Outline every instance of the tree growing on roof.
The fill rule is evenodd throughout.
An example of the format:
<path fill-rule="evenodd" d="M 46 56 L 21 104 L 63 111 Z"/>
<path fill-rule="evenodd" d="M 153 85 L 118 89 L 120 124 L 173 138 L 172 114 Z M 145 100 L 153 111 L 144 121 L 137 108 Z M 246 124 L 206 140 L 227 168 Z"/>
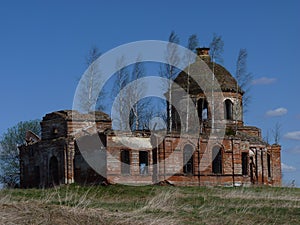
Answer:
<path fill-rule="evenodd" d="M 160 71 L 160 75 L 170 81 L 168 84 L 163 84 L 167 90 L 168 95 L 167 97 L 168 99 L 166 103 L 167 109 L 167 128 L 168 132 L 172 132 L 172 83 L 171 81 L 175 78 L 179 71 L 178 70 L 176 66 L 180 63 L 180 58 L 178 52 L 178 46 L 176 46 L 180 43 L 179 38 L 176 33 L 172 31 L 169 36 L 168 41 L 170 43 L 168 43 L 165 55 L 167 63 L 161 66 Z"/>
<path fill-rule="evenodd" d="M 137 130 L 142 129 L 144 124 L 149 122 L 148 121 L 151 119 L 151 115 L 148 113 L 152 111 L 148 108 L 150 103 L 150 99 L 148 98 L 143 98 L 144 95 L 146 91 L 147 84 L 143 84 L 138 80 L 144 77 L 145 77 L 146 73 L 144 65 L 142 61 L 142 57 L 140 56 L 136 58 L 136 63 L 132 65 L 131 77 L 130 81 L 133 82 L 131 87 L 132 88 L 128 89 L 128 93 L 127 93 L 130 106 L 131 106 L 130 115 L 129 121 L 131 130 Z"/>
<path fill-rule="evenodd" d="M 237 60 L 236 67 L 236 72 L 235 76 L 237 81 L 238 86 L 241 88 L 244 93 L 243 96 L 243 112 L 245 113 L 247 110 L 247 108 L 251 100 L 251 96 L 249 95 L 250 87 L 251 82 L 253 78 L 251 73 L 247 72 L 247 60 L 248 54 L 246 49 L 240 49 Z M 238 88 L 237 86 L 237 90 L 238 92 Z"/>
<path fill-rule="evenodd" d="M 126 130 L 128 131 L 130 127 L 129 122 L 128 114 L 125 112 L 130 112 L 130 102 L 128 90 L 127 92 L 125 88 L 129 81 L 130 81 L 129 72 L 127 67 L 125 67 L 125 58 L 126 57 L 122 56 L 117 59 L 115 66 L 116 68 L 115 80 L 114 84 L 112 88 L 112 91 L 114 99 L 113 98 L 114 103 L 112 108 L 113 124 L 113 128 L 117 130 Z"/>
<path fill-rule="evenodd" d="M 212 79 L 211 102 L 212 100 L 211 107 L 212 125 L 212 132 L 214 132 L 215 122 L 215 109 L 216 111 L 214 92 L 216 83 L 214 73 L 215 67 L 215 63 L 217 62 L 222 63 L 223 61 L 222 55 L 223 51 L 224 43 L 221 36 L 216 34 L 213 34 L 213 38 L 211 43 L 210 44 L 210 51 L 211 59 L 213 64 L 212 69 L 213 74 Z"/>
<path fill-rule="evenodd" d="M 278 122 L 274 125 L 274 129 L 273 127 L 272 132 L 274 140 L 274 144 L 277 145 L 279 144 L 281 135 L 281 131 L 282 127 L 280 123 Z"/>
<path fill-rule="evenodd" d="M 85 113 L 87 113 L 95 110 L 95 109 L 99 110 L 103 110 L 104 109 L 104 105 L 100 103 L 96 107 L 97 99 L 101 98 L 105 99 L 104 98 L 105 93 L 102 92 L 98 93 L 98 89 L 99 85 L 103 82 L 101 74 L 101 69 L 96 62 L 96 60 L 102 55 L 97 47 L 93 46 L 89 51 L 88 55 L 86 57 L 85 63 L 87 67 L 88 67 L 80 81 L 79 91 L 79 95 L 77 96 L 79 99 L 79 105 L 77 106 L 79 110 Z"/>
<path fill-rule="evenodd" d="M 218 35 L 214 33 L 213 36 L 213 38 L 209 46 L 210 50 L 211 59 L 213 63 L 223 63 L 223 59 L 222 55 L 224 51 L 224 43 L 221 35 Z"/>
<path fill-rule="evenodd" d="M 187 47 L 190 51 L 194 52 L 198 46 L 199 44 L 198 38 L 196 34 L 194 34 L 189 37 Z M 187 93 L 189 94 L 190 92 L 190 79 L 189 75 L 190 71 L 190 64 L 194 61 L 193 54 L 190 52 L 188 52 L 186 57 L 188 61 L 187 76 Z M 189 122 L 190 106 L 190 102 L 187 98 L 186 117 L 186 132 L 188 132 L 189 128 Z M 189 95 L 186 97 L 189 98 Z"/>

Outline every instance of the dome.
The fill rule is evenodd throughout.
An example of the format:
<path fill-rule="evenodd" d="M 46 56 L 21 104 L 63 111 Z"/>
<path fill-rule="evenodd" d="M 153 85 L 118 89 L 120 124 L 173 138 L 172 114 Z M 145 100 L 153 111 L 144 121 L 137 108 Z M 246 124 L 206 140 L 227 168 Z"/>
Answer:
<path fill-rule="evenodd" d="M 222 91 L 225 92 L 232 92 L 236 93 L 237 91 L 241 94 L 243 94 L 242 89 L 237 85 L 237 81 L 235 79 L 230 73 L 229 71 L 219 64 L 210 61 L 210 57 L 206 57 L 206 60 L 203 61 L 198 59 L 195 63 L 191 64 L 190 68 L 184 70 L 180 72 L 174 81 L 178 85 L 186 90 L 187 88 L 187 70 L 191 76 L 199 78 L 198 83 L 209 82 L 212 80 L 207 80 L 207 76 L 203 76 L 202 74 L 209 74 L 213 71 Z M 190 77 L 190 94 L 194 94 L 203 93 L 203 90 L 199 86 L 195 80 Z M 203 67 L 204 61 L 208 66 Z M 200 54 L 200 58 L 202 58 Z"/>
<path fill-rule="evenodd" d="M 211 70 L 213 70 L 213 65 L 214 67 L 214 72 L 215 76 L 219 83 L 222 91 L 225 92 L 237 92 L 237 88 L 240 93 L 244 93 L 243 92 L 239 86 L 238 87 L 237 82 L 235 78 L 231 75 L 229 71 L 222 66 L 218 64 L 215 63 L 214 66 L 212 62 L 209 62 L 208 65 Z"/>

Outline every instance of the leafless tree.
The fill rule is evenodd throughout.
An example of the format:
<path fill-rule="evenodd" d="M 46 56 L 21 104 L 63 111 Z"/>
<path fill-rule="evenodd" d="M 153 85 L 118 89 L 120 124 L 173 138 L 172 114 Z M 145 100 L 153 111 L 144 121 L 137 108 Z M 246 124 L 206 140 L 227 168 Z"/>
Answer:
<path fill-rule="evenodd" d="M 274 144 L 278 145 L 280 141 L 281 133 L 281 129 L 282 127 L 280 123 L 278 122 L 274 125 L 274 129 L 273 127 L 272 132 L 274 140 Z"/>
<path fill-rule="evenodd" d="M 160 75 L 170 81 L 172 81 L 178 73 L 178 68 L 177 70 L 176 65 L 178 65 L 180 61 L 180 57 L 179 57 L 177 44 L 179 44 L 179 38 L 176 33 L 172 31 L 168 39 L 169 42 L 167 46 L 166 53 L 166 61 L 167 63 L 160 67 Z M 168 97 L 168 101 L 166 102 L 167 108 L 168 132 L 172 132 L 172 82 L 168 82 L 167 88 Z"/>
<path fill-rule="evenodd" d="M 187 47 L 191 52 L 188 52 L 186 58 L 188 62 L 187 75 L 187 98 L 186 117 L 186 132 L 188 132 L 189 128 L 189 119 L 190 109 L 189 111 L 190 105 L 189 97 L 190 91 L 190 65 L 194 60 L 192 52 L 196 51 L 195 50 L 197 46 L 198 48 L 199 43 L 198 38 L 196 34 L 194 34 L 189 37 Z"/>
<path fill-rule="evenodd" d="M 95 61 L 101 54 L 98 49 L 98 48 L 94 46 L 90 50 L 86 58 L 86 65 L 88 68 L 80 82 L 81 82 L 80 88 L 80 94 L 78 95 L 79 101 L 78 100 L 79 104 L 78 106 L 81 112 L 89 112 L 94 110 L 96 106 L 97 99 L 99 98 L 99 92 L 98 94 L 97 92 L 97 88 L 100 84 L 102 81 L 101 73 L 100 69 L 95 62 Z M 99 110 L 103 110 L 101 103 L 98 107 Z M 103 94 L 105 93 L 100 93 L 101 94 L 105 95 Z"/>
<path fill-rule="evenodd" d="M 217 62 L 222 63 L 223 61 L 222 55 L 223 51 L 224 43 L 221 36 L 217 35 L 218 34 L 213 34 L 213 38 L 211 43 L 210 44 L 210 53 L 211 59 L 213 64 L 212 69 L 213 74 L 212 79 L 211 99 L 212 104 L 211 107 L 212 125 L 212 132 L 214 132 L 215 122 L 215 96 L 214 98 L 215 93 L 214 93 L 216 81 L 215 83 L 215 75 L 214 77 L 215 69 L 215 63 Z"/>
<path fill-rule="evenodd" d="M 263 139 L 263 141 L 267 143 L 268 144 L 270 144 L 270 138 L 269 129 Z"/>
<path fill-rule="evenodd" d="M 213 36 L 213 38 L 210 44 L 210 53 L 211 59 L 213 63 L 223 63 L 223 60 L 222 55 L 224 51 L 223 49 L 224 47 L 224 43 L 222 38 L 223 37 L 214 33 Z"/>
<path fill-rule="evenodd" d="M 148 114 L 147 111 L 147 106 L 149 103 L 149 99 L 142 99 L 142 96 L 145 94 L 147 85 L 142 83 L 143 82 L 137 82 L 138 80 L 139 79 L 145 76 L 145 69 L 143 64 L 141 61 L 141 56 L 139 56 L 136 61 L 136 62 L 133 66 L 131 74 L 131 82 L 133 82 L 132 88 L 129 89 L 128 98 L 131 108 L 130 116 L 129 120 L 130 126 L 132 130 L 138 130 L 142 128 L 141 126 L 141 122 L 145 120 L 150 119 Z"/>
<path fill-rule="evenodd" d="M 242 104 L 243 111 L 241 111 L 241 113 L 245 113 L 247 110 L 247 108 L 251 100 L 251 97 L 249 93 L 250 89 L 250 85 L 253 78 L 251 73 L 247 72 L 247 60 L 248 54 L 246 49 L 240 49 L 236 65 L 236 71 L 237 89 L 236 87 L 237 94 L 239 90 L 239 86 L 243 91 L 244 92 L 243 97 L 243 106 Z M 238 111 L 237 109 L 236 112 Z"/>
<path fill-rule="evenodd" d="M 147 120 L 150 120 L 149 109 L 148 105 L 151 99 L 143 98 L 147 89 L 147 84 L 144 84 L 141 78 L 145 77 L 146 74 L 145 69 L 141 56 L 137 57 L 136 61 L 137 62 L 130 66 L 125 66 L 125 57 L 123 56 L 118 59 L 116 63 L 116 67 L 117 71 L 115 75 L 115 81 L 112 89 L 114 100 L 113 112 L 114 116 L 114 129 L 125 131 L 143 129 Z"/>
<path fill-rule="evenodd" d="M 117 71 L 115 75 L 116 79 L 114 85 L 112 89 L 113 95 L 115 97 L 114 101 L 113 114 L 115 115 L 113 123 L 115 127 L 114 128 L 114 129 L 123 130 L 129 130 L 129 121 L 128 124 L 129 118 L 125 118 L 129 115 L 128 114 L 124 112 L 130 112 L 129 106 L 130 102 L 129 103 L 128 92 L 127 94 L 125 90 L 125 86 L 129 83 L 129 72 L 127 67 L 125 67 L 125 58 L 126 57 L 122 56 L 117 60 L 116 65 L 116 69 Z"/>
<path fill-rule="evenodd" d="M 142 112 L 142 116 L 140 118 L 140 128 L 144 130 L 150 130 L 154 128 L 152 127 L 151 126 L 151 119 L 155 117 L 158 113 L 159 112 L 155 112 L 155 111 L 145 107 L 144 109 L 146 109 Z M 151 101 L 147 101 L 147 104 L 151 103 L 149 102 Z"/>

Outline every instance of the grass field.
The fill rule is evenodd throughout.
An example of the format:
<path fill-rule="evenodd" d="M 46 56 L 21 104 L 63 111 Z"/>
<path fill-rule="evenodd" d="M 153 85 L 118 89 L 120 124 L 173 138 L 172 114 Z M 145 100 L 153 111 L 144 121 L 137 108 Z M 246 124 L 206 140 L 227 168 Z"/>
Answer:
<path fill-rule="evenodd" d="M 141 224 L 145 225 L 152 224 L 231 224 L 300 224 L 300 189 L 292 188 L 265 188 L 199 187 L 146 186 L 140 187 L 124 186 L 120 185 L 85 187 L 71 185 L 48 189 L 17 189 L 0 191 L 0 224 L 100 224 Z"/>

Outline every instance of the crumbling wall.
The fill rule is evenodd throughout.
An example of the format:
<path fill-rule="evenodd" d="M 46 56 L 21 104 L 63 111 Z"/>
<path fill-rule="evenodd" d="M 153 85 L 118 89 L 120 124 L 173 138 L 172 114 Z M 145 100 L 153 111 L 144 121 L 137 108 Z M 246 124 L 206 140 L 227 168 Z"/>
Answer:
<path fill-rule="evenodd" d="M 74 182 L 82 184 L 93 183 L 101 183 L 107 178 L 109 182 L 114 183 L 149 184 L 166 180 L 177 185 L 246 185 L 268 185 L 281 186 L 281 175 L 280 146 L 276 145 L 269 146 L 261 140 L 260 129 L 253 127 L 239 127 L 239 134 L 230 136 L 225 135 L 224 139 L 213 137 L 209 140 L 205 132 L 198 137 L 192 136 L 181 136 L 175 133 L 169 134 L 160 138 L 146 133 L 126 134 L 115 134 L 109 131 L 111 127 L 111 121 L 105 119 L 105 114 L 97 114 L 96 119 L 92 114 L 84 115 L 75 113 L 75 117 L 70 117 L 73 111 L 61 111 L 48 114 L 42 120 L 42 135 L 41 140 L 20 146 L 20 178 L 22 187 L 45 187 L 60 184 L 69 184 Z M 221 172 L 213 172 L 213 150 L 216 146 L 221 152 Z M 125 150 L 129 152 L 130 165 L 128 174 L 122 174 L 121 152 Z M 184 165 L 186 145 L 193 149 L 192 167 Z M 90 167 L 89 161 L 87 157 L 98 162 L 96 166 L 100 174 Z M 128 147 L 128 143 L 139 143 L 132 149 Z M 141 172 L 145 165 L 147 173 Z M 99 146 L 100 139 L 104 146 Z M 246 170 L 247 174 L 243 174 L 243 169 Z M 247 166 L 243 166 L 246 160 Z M 242 159 L 243 153 L 246 158 Z"/>
<path fill-rule="evenodd" d="M 130 135 L 122 137 L 117 137 L 113 134 L 107 136 L 107 178 L 110 183 L 138 184 L 152 184 L 154 178 L 153 175 L 153 161 L 152 148 L 149 137 L 135 137 Z M 121 152 L 125 150 L 129 151 L 130 161 L 129 170 L 129 174 L 122 174 L 121 168 L 122 166 Z M 141 174 L 141 166 L 139 162 L 139 157 L 140 151 L 147 152 L 147 164 L 145 168 L 148 172 Z M 135 149 L 130 149 L 126 143 L 127 141 L 135 143 L 131 141 L 136 141 L 140 143 L 139 148 Z"/>

